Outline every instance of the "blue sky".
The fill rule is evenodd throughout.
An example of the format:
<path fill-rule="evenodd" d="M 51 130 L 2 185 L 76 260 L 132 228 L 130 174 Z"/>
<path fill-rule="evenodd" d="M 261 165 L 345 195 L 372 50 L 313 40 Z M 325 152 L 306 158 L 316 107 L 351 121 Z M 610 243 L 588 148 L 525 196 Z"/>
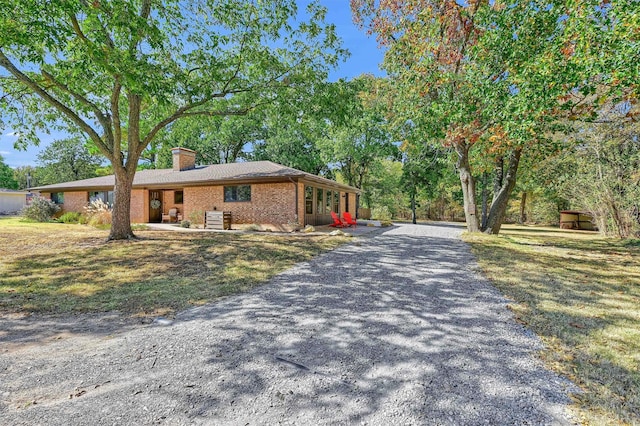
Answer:
<path fill-rule="evenodd" d="M 350 79 L 364 73 L 370 73 L 376 75 L 383 75 L 378 66 L 382 61 L 383 53 L 378 47 L 374 37 L 367 36 L 365 32 L 359 29 L 353 24 L 348 0 L 321 0 L 328 10 L 326 22 L 335 24 L 338 35 L 343 39 L 343 46 L 350 50 L 351 56 L 335 70 L 330 74 L 330 81 L 335 81 L 341 78 Z M 38 147 L 30 146 L 25 152 L 14 149 L 13 145 L 17 138 L 6 128 L 4 132 L 0 137 L 0 155 L 4 158 L 4 162 L 11 167 L 15 167 L 27 165 L 36 165 L 37 154 L 54 140 L 66 137 L 64 133 L 41 134 L 41 142 Z M 301 8 L 303 2 L 299 2 Z"/>

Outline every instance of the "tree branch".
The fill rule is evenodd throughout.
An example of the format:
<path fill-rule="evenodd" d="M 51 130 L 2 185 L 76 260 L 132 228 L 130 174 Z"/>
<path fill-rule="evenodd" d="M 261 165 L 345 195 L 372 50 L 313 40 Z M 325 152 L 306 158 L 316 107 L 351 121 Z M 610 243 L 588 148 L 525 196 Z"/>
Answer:
<path fill-rule="evenodd" d="M 110 119 L 101 111 L 99 107 L 92 102 L 83 95 L 72 90 L 66 85 L 60 82 L 51 74 L 42 68 L 41 73 L 45 78 L 48 81 L 61 90 L 69 94 L 76 99 L 90 108 L 104 129 L 107 139 L 110 140 L 113 138 Z"/>
<path fill-rule="evenodd" d="M 91 138 L 108 158 L 109 150 L 95 130 L 77 114 L 68 107 L 63 104 L 40 86 L 28 76 L 20 71 L 8 58 L 0 48 L 0 65 L 16 77 L 16 79 L 33 91 L 49 104 L 64 114 L 68 118 L 77 125 Z"/>
<path fill-rule="evenodd" d="M 122 133 L 120 115 L 119 104 L 121 91 L 122 87 L 120 81 L 119 76 L 116 76 L 114 86 L 112 90 L 111 101 L 111 112 L 113 120 L 113 125 L 114 131 L 113 138 L 111 142 L 113 147 L 121 144 L 122 138 Z"/>

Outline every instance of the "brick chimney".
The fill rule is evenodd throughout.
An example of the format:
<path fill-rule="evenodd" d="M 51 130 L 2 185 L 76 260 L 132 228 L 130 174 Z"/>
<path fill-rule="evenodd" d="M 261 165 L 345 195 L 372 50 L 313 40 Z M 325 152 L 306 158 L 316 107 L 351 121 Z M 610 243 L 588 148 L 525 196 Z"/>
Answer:
<path fill-rule="evenodd" d="M 192 150 L 179 147 L 175 147 L 177 148 L 172 148 L 173 162 L 173 171 L 180 171 L 189 170 L 195 168 L 195 162 L 196 152 Z"/>

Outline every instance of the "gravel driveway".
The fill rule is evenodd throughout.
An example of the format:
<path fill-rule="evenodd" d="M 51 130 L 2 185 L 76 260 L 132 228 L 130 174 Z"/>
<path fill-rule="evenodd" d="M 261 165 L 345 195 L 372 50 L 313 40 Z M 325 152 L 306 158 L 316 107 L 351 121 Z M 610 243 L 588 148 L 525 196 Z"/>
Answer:
<path fill-rule="evenodd" d="M 568 391 L 576 391 L 571 383 L 544 369 L 534 353 L 542 348 L 538 339 L 514 321 L 499 293 L 475 273 L 469 248 L 457 238 L 461 228 L 444 225 L 402 225 L 356 239 L 353 243 L 299 265 L 254 291 L 181 313 L 173 323 L 160 322 L 103 333 L 68 335 L 58 340 L 0 352 L 0 424 L 94 425 L 99 424 L 238 424 L 367 424 L 371 425 L 410 424 L 572 424 L 566 410 Z M 1 330 L 18 325 L 0 319 Z"/>

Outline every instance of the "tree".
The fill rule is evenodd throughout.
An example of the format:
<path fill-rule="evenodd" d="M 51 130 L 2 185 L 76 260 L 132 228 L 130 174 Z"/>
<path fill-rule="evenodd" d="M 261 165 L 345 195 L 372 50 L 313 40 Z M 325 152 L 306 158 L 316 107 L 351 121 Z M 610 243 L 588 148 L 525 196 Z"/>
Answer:
<path fill-rule="evenodd" d="M 398 150 L 394 144 L 385 119 L 382 98 L 379 94 L 381 81 L 369 75 L 363 75 L 350 81 L 339 81 L 327 87 L 327 93 L 331 100 L 332 107 L 326 115 L 329 125 L 327 137 L 319 140 L 319 148 L 325 161 L 338 171 L 347 184 L 362 189 L 364 198 L 368 198 L 366 184 L 366 178 L 375 162 L 385 158 L 397 157 Z"/>
<path fill-rule="evenodd" d="M 69 139 L 56 140 L 43 151 L 38 154 L 38 161 L 41 167 L 38 172 L 39 184 L 46 185 L 89 178 L 97 176 L 96 169 L 101 166 L 102 160 L 101 156 L 91 154 L 81 139 L 77 138 L 67 138 Z"/>
<path fill-rule="evenodd" d="M 0 76 L 0 104 L 9 119 L 2 125 L 9 125 L 21 134 L 20 144 L 37 143 L 36 131 L 58 126 L 72 133 L 83 133 L 111 163 L 115 177 L 113 220 L 109 239 L 133 238 L 129 214 L 132 182 L 141 154 L 160 132 L 171 124 L 186 117 L 242 115 L 290 90 L 323 76 L 342 54 L 333 26 L 324 25 L 325 10 L 314 2 L 307 7 L 305 23 L 299 20 L 295 0 L 234 0 L 154 1 L 150 0 L 42 2 L 36 0 L 14 1 L 0 0 L 0 9 L 11 12 L 0 17 L 0 67 L 5 71 Z"/>
<path fill-rule="evenodd" d="M 32 166 L 20 166 L 13 169 L 13 174 L 14 180 L 18 181 L 18 189 L 22 190 L 41 185 L 40 176 L 39 178 L 40 169 L 36 167 Z"/>
<path fill-rule="evenodd" d="M 9 189 L 19 189 L 19 184 L 14 178 L 14 172 L 12 168 L 5 164 L 2 156 L 0 156 L 0 188 Z"/>
<path fill-rule="evenodd" d="M 562 194 L 569 199 L 573 207 L 590 212 L 601 234 L 623 238 L 640 236 L 640 125 L 636 122 L 629 122 L 620 117 L 613 117 L 609 114 L 605 123 L 591 123 L 575 125 L 575 132 L 568 141 L 568 148 L 552 162 L 547 162 L 547 166 L 558 174 Z"/>
<path fill-rule="evenodd" d="M 555 120 L 584 105 L 593 106 L 595 99 L 592 95 L 594 82 L 608 81 L 624 87 L 632 87 L 632 79 L 625 73 L 624 84 L 612 79 L 616 55 L 600 48 L 615 46 L 628 54 L 634 52 L 630 28 L 637 28 L 639 23 L 630 19 L 616 20 L 616 16 L 638 8 L 637 2 L 623 1 L 624 7 L 610 7 L 607 2 L 586 1 L 584 5 L 567 4 L 563 1 L 535 2 L 515 0 L 490 2 L 485 0 L 458 2 L 450 0 L 402 0 L 391 2 L 371 0 L 351 0 L 356 21 L 376 33 L 380 42 L 388 47 L 385 57 L 385 67 L 390 75 L 395 95 L 394 107 L 400 117 L 417 123 L 424 128 L 429 140 L 438 140 L 454 149 L 458 158 L 457 167 L 464 198 L 464 210 L 468 230 L 498 233 L 504 219 L 508 200 L 514 187 L 521 158 L 545 145 Z M 476 181 L 478 173 L 474 171 L 474 164 L 485 172 L 492 171 L 494 186 L 492 201 L 485 221 L 480 225 L 476 197 Z M 627 90 L 623 95 L 628 99 L 631 92 Z"/>

